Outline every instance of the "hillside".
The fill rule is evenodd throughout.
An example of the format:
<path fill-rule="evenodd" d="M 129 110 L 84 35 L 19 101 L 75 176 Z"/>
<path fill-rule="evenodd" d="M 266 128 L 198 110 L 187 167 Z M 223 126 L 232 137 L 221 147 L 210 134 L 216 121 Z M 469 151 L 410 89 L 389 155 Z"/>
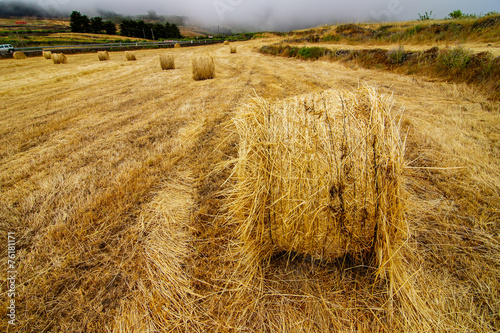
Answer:
<path fill-rule="evenodd" d="M 125 41 L 141 41 L 141 38 L 127 37 L 116 35 L 97 34 L 85 33 L 73 33 L 70 31 L 69 20 L 53 19 L 21 18 L 11 18 L 7 19 L 0 19 L 0 43 L 11 44 L 17 47 L 32 47 L 48 45 L 60 45 L 96 43 L 105 43 Z M 190 26 L 180 26 L 181 34 L 186 37 L 203 37 L 207 35 L 201 28 Z M 28 24 L 16 24 L 15 21 L 24 21 Z"/>

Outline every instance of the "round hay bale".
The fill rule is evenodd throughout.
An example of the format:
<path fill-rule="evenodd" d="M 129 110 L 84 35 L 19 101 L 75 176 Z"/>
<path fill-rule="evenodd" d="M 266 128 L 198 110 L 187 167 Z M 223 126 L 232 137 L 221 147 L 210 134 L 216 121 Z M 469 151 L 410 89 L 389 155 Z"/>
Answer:
<path fill-rule="evenodd" d="M 50 51 L 43 51 L 43 57 L 46 59 L 51 59 L 52 57 L 52 52 Z"/>
<path fill-rule="evenodd" d="M 136 57 L 134 52 L 130 51 L 125 51 L 125 56 L 128 62 L 129 61 L 136 61 Z"/>
<path fill-rule="evenodd" d="M 237 47 L 235 46 L 230 46 L 230 53 L 233 54 L 237 53 Z"/>
<path fill-rule="evenodd" d="M 161 55 L 160 56 L 160 63 L 162 70 L 176 69 L 175 68 L 175 63 L 173 55 L 163 54 Z"/>
<path fill-rule="evenodd" d="M 231 43 L 227 40 L 226 40 L 222 43 L 225 45 L 229 45 Z"/>
<path fill-rule="evenodd" d="M 205 55 L 200 57 L 196 57 L 192 59 L 192 66 L 193 76 L 194 80 L 200 80 L 213 79 L 215 75 L 215 66 L 213 58 L 209 55 Z"/>
<path fill-rule="evenodd" d="M 174 48 L 181 48 L 181 45 L 177 43 L 174 45 Z"/>
<path fill-rule="evenodd" d="M 106 51 L 99 51 L 97 52 L 99 61 L 105 61 L 110 60 L 110 57 L 108 52 Z"/>
<path fill-rule="evenodd" d="M 13 55 L 14 59 L 19 60 L 26 59 L 26 55 L 22 52 L 21 51 L 17 51 L 13 53 Z"/>
<path fill-rule="evenodd" d="M 353 92 L 330 91 L 297 97 L 273 104 L 258 98 L 241 110 L 233 120 L 240 138 L 238 158 L 232 174 L 232 185 L 228 199 L 229 218 L 237 223 L 239 239 L 246 267 L 258 267 L 261 262 L 276 253 L 285 252 L 330 261 L 347 256 L 353 262 L 376 266 L 378 275 L 384 277 L 398 264 L 396 253 L 406 237 L 405 201 L 403 171 L 404 145 L 399 135 L 399 129 L 391 115 L 392 101 L 390 97 L 379 95 L 372 87 Z"/>
<path fill-rule="evenodd" d="M 65 64 L 67 63 L 67 59 L 65 55 L 61 53 L 52 53 L 51 57 L 54 64 Z"/>

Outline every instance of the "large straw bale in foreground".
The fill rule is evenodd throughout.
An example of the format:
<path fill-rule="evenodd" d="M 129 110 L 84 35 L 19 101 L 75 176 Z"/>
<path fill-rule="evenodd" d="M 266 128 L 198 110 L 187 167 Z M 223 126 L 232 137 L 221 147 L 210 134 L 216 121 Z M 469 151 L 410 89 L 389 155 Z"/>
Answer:
<path fill-rule="evenodd" d="M 106 51 L 98 51 L 97 54 L 98 52 L 98 57 L 99 61 L 105 61 L 110 60 L 110 57 L 108 52 Z"/>
<path fill-rule="evenodd" d="M 234 120 L 240 138 L 239 155 L 233 172 L 234 184 L 228 200 L 229 216 L 239 224 L 238 232 L 247 267 L 257 267 L 262 260 L 271 257 L 273 253 L 286 252 L 304 255 L 328 261 L 347 255 L 355 262 L 373 265 L 378 268 L 377 275 L 384 277 L 392 272 L 397 260 L 396 252 L 406 236 L 405 204 L 402 173 L 404 148 L 399 136 L 398 128 L 391 116 L 392 98 L 379 95 L 373 88 L 364 88 L 354 93 L 333 91 L 297 97 L 272 105 L 262 99 L 257 99 L 238 113 Z"/>
<path fill-rule="evenodd" d="M 132 51 L 125 51 L 125 56 L 128 62 L 129 61 L 136 61 L 136 57 L 134 52 Z"/>
<path fill-rule="evenodd" d="M 19 60 L 26 59 L 26 55 L 22 52 L 21 51 L 17 51 L 13 53 L 13 55 L 14 59 Z"/>
<path fill-rule="evenodd" d="M 43 57 L 46 59 L 52 59 L 52 52 L 50 51 L 43 51 Z"/>
<path fill-rule="evenodd" d="M 54 64 L 65 64 L 67 63 L 67 59 L 65 55 L 61 53 L 52 53 L 51 57 Z"/>
<path fill-rule="evenodd" d="M 200 80 L 213 79 L 215 75 L 215 66 L 214 61 L 212 57 L 208 55 L 205 55 L 200 57 L 196 57 L 192 59 L 192 64 L 193 76 L 194 80 Z"/>
<path fill-rule="evenodd" d="M 173 56 L 173 55 L 162 54 L 161 56 L 160 54 L 160 63 L 162 70 L 176 69 L 175 68 L 175 60 Z"/>

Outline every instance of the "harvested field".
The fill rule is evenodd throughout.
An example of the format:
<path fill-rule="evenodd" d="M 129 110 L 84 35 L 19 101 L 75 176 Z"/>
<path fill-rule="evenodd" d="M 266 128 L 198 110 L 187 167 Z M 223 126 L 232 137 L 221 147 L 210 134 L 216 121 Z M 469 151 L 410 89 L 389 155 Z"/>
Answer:
<path fill-rule="evenodd" d="M 14 235 L 16 243 L 16 326 L 14 331 L 5 320 L 0 321 L 1 331 L 38 332 L 131 332 L 135 331 L 210 332 L 422 332 L 492 332 L 500 330 L 500 199 L 500 105 L 478 91 L 461 84 L 447 84 L 413 77 L 326 62 L 311 62 L 259 54 L 257 48 L 272 42 L 265 39 L 238 43 L 238 57 L 219 45 L 176 49 L 176 71 L 162 72 L 158 67 L 158 50 L 137 50 L 138 62 L 116 61 L 97 63 L 94 54 L 74 54 L 65 66 L 55 66 L 38 58 L 0 60 L 0 107 L 0 236 Z M 322 261 L 311 252 L 280 248 L 258 265 L 258 275 L 247 276 L 239 236 L 240 220 L 231 217 L 228 202 L 235 180 L 231 176 L 243 141 L 234 122 L 238 114 L 256 95 L 272 105 L 303 94 L 321 94 L 330 89 L 352 93 L 365 84 L 394 99 L 390 114 L 398 125 L 405 148 L 403 175 L 405 182 L 407 239 L 396 251 L 401 261 L 397 287 L 391 289 L 386 278 L 377 279 L 377 267 L 368 260 L 361 266 L 355 256 L 345 255 Z M 212 80 L 194 81 L 190 59 L 211 53 L 217 62 L 217 76 Z M 7 268 L 7 246 L 1 246 L 0 264 Z M 10 299 L 4 288 L 0 301 L 5 308 Z M 110 52 L 111 58 L 123 59 L 123 52 Z M 8 271 L 3 269 L 0 276 L 5 282 Z M 315 165 L 310 159 L 304 165 Z"/>

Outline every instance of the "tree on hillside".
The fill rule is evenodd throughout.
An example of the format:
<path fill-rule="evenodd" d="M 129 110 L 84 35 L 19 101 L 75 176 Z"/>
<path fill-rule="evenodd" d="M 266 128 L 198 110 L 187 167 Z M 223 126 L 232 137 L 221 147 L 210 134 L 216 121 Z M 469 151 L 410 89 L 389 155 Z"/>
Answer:
<path fill-rule="evenodd" d="M 89 18 L 85 15 L 83 15 L 79 12 L 77 11 L 73 11 L 70 16 L 70 23 L 71 31 L 74 32 L 90 32 L 90 22 Z"/>
<path fill-rule="evenodd" d="M 115 24 L 113 22 L 109 21 L 105 21 L 103 24 L 103 30 L 105 30 L 106 34 L 111 35 L 116 35 L 117 33 L 117 28 Z"/>
<path fill-rule="evenodd" d="M 166 23 L 164 26 L 160 23 L 151 24 L 153 23 L 146 23 L 142 20 L 135 21 L 133 20 L 123 20 L 120 25 L 121 34 L 124 36 L 149 39 L 176 38 L 182 38 L 179 28 L 174 24 Z"/>
<path fill-rule="evenodd" d="M 104 31 L 104 25 L 103 21 L 101 17 L 94 17 L 90 19 L 90 29 L 92 33 L 94 33 L 98 34 L 102 32 L 103 29 Z"/>
<path fill-rule="evenodd" d="M 86 15 L 82 15 L 79 11 L 73 11 L 70 16 L 70 26 L 72 32 L 90 32 L 98 34 L 103 33 L 104 30 L 106 34 L 116 35 L 117 31 L 116 25 L 110 21 L 103 21 L 102 17 L 94 17 L 89 19 Z"/>
<path fill-rule="evenodd" d="M 450 18 L 454 19 L 458 19 L 463 17 L 464 15 L 461 10 L 456 10 L 452 12 L 449 15 Z"/>

